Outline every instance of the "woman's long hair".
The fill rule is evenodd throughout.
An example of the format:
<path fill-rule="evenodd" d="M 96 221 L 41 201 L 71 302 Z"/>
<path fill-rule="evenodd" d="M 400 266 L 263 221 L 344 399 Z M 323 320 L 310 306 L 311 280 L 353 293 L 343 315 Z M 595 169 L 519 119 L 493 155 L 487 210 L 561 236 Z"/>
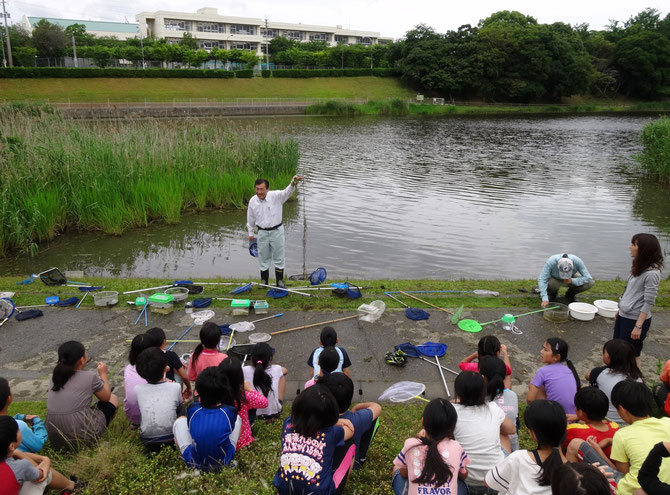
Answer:
<path fill-rule="evenodd" d="M 540 486 L 549 486 L 552 475 L 563 463 L 559 450 L 566 436 L 567 421 L 564 409 L 558 402 L 542 399 L 531 402 L 527 407 L 524 413 L 524 421 L 528 429 L 533 432 L 537 440 L 538 448 L 549 447 L 553 449 L 551 453 L 544 461 L 541 466 L 541 470 L 536 480 Z"/>
<path fill-rule="evenodd" d="M 635 356 L 635 350 L 630 342 L 620 339 L 612 339 L 605 343 L 603 347 L 603 352 L 606 351 L 610 359 L 609 369 L 616 373 L 621 373 L 629 379 L 637 380 L 642 377 L 642 373 L 637 364 Z"/>
<path fill-rule="evenodd" d="M 630 243 L 636 245 L 638 249 L 637 254 L 632 262 L 631 275 L 638 276 L 651 268 L 661 270 L 664 264 L 663 252 L 660 243 L 655 235 L 646 233 L 638 233 L 633 236 Z"/>
<path fill-rule="evenodd" d="M 85 347 L 79 341 L 69 341 L 62 344 L 58 349 L 58 361 L 53 371 L 52 378 L 53 385 L 52 390 L 59 391 L 76 372 L 75 365 L 86 354 Z"/>
<path fill-rule="evenodd" d="M 429 402 L 425 407 L 422 418 L 427 437 L 419 438 L 423 445 L 428 447 L 421 473 L 413 482 L 423 484 L 429 484 L 435 487 L 440 487 L 450 482 L 453 476 L 452 467 L 446 461 L 438 449 L 438 445 L 445 439 L 454 439 L 454 431 L 457 420 L 456 410 L 450 402 L 440 397 Z"/>
<path fill-rule="evenodd" d="M 577 389 L 581 388 L 581 382 L 578 374 L 572 362 L 568 357 L 569 346 L 563 339 L 557 338 L 547 338 L 546 342 L 549 346 L 553 355 L 559 355 L 560 359 L 560 362 L 565 362 L 568 367 L 572 372 L 576 382 Z"/>
<path fill-rule="evenodd" d="M 272 378 L 266 371 L 272 358 L 272 348 L 266 343 L 257 343 L 252 349 L 251 354 L 251 358 L 255 368 L 253 378 L 253 383 L 254 387 L 258 388 L 265 397 L 267 397 L 272 389 Z"/>

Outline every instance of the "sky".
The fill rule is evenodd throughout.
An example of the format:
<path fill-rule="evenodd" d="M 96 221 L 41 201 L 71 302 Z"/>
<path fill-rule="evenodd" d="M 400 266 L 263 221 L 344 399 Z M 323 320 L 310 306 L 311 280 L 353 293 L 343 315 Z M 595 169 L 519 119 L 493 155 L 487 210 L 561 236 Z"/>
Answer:
<path fill-rule="evenodd" d="M 624 21 L 648 7 L 658 9 L 664 17 L 669 12 L 667 0 L 612 0 L 606 2 L 602 0 L 564 0 L 560 2 L 546 2 L 535 0 L 475 0 L 454 2 L 450 0 L 422 0 L 411 2 L 404 0 L 257 0 L 218 2 L 211 0 L 196 2 L 169 0 L 135 0 L 131 2 L 123 2 L 107 0 L 31 0 L 27 1 L 6 0 L 12 23 L 19 23 L 23 15 L 123 22 L 135 22 L 135 15 L 142 11 L 167 10 L 181 12 L 193 12 L 202 7 L 217 7 L 220 15 L 260 18 L 267 18 L 271 21 L 323 25 L 328 26 L 341 25 L 345 28 L 380 32 L 382 36 L 399 38 L 419 23 L 425 23 L 441 33 L 455 29 L 464 24 L 476 25 L 479 21 L 500 10 L 515 10 L 534 17 L 541 23 L 565 22 L 572 25 L 586 23 L 593 29 L 602 29 L 612 20 Z"/>

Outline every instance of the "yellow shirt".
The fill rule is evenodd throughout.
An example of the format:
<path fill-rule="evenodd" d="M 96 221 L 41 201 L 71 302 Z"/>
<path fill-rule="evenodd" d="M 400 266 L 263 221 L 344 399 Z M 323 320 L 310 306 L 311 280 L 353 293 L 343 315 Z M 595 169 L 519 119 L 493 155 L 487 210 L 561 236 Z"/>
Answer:
<path fill-rule="evenodd" d="M 631 470 L 619 481 L 617 491 L 618 495 L 631 495 L 636 489 L 640 488 L 637 478 L 638 473 L 644 461 L 655 444 L 662 441 L 670 441 L 670 418 L 651 418 L 635 421 L 632 425 L 620 429 L 614 434 L 611 455 L 611 460 L 628 463 Z M 659 480 L 666 483 L 670 483 L 670 458 L 666 458 L 662 462 L 659 473 Z"/>

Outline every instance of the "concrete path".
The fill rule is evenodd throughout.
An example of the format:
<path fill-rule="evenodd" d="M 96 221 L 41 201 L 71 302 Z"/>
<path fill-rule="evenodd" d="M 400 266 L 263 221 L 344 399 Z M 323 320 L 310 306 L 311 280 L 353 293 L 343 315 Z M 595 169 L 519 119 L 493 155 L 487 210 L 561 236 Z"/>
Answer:
<path fill-rule="evenodd" d="M 513 371 L 513 388 L 524 398 L 530 380 L 540 365 L 539 351 L 545 339 L 557 335 L 570 343 L 570 356 L 581 377 L 593 367 L 601 365 L 602 344 L 612 337 L 613 321 L 598 316 L 591 322 L 570 321 L 560 324 L 549 322 L 540 313 L 518 318 L 517 323 L 524 335 L 514 335 L 504 331 L 499 324 L 488 325 L 479 334 L 467 334 L 449 323 L 449 315 L 435 310 L 427 321 L 410 321 L 401 310 L 388 310 L 378 322 L 368 323 L 353 319 L 333 324 L 338 333 L 340 345 L 348 351 L 353 364 L 351 371 L 357 389 L 362 388 L 362 400 L 375 400 L 384 389 L 396 381 L 411 380 L 426 383 L 426 397 L 444 396 L 444 390 L 437 367 L 413 358 L 404 369 L 392 367 L 384 363 L 384 354 L 397 344 L 408 341 L 417 344 L 427 341 L 442 342 L 448 344 L 448 354 L 441 359 L 442 364 L 456 371 L 460 360 L 476 350 L 477 342 L 483 335 L 494 334 L 508 347 Z M 118 307 L 114 309 L 97 309 L 44 308 L 44 317 L 21 322 L 12 319 L 0 328 L 0 375 L 9 378 L 16 400 L 45 400 L 49 377 L 57 358 L 57 346 L 68 340 L 78 340 L 85 344 L 92 361 L 105 361 L 110 368 L 112 385 L 116 386 L 116 393 L 123 397 L 122 369 L 127 363 L 128 346 L 125 341 L 144 331 L 144 324 L 133 325 L 138 313 L 135 309 Z M 291 400 L 295 393 L 310 376 L 306 361 L 312 349 L 317 347 L 321 326 L 275 336 L 269 343 L 276 349 L 275 362 L 289 369 L 286 400 Z M 670 311 L 655 311 L 650 334 L 646 341 L 642 356 L 643 370 L 648 381 L 657 380 L 658 363 L 670 358 Z M 256 332 L 270 332 L 347 316 L 353 313 L 329 312 L 285 312 L 284 316 L 257 324 Z M 169 339 L 178 338 L 193 320 L 180 308 L 169 315 L 149 314 L 149 325 L 163 327 Z M 481 322 L 498 319 L 507 311 L 497 309 L 463 313 L 462 318 L 473 318 Z M 214 321 L 220 324 L 259 318 L 253 314 L 248 317 L 231 317 L 229 310 L 217 309 Z M 180 343 L 173 349 L 180 354 L 193 351 L 195 343 Z M 452 394 L 455 375 L 444 372 Z M 235 337 L 238 344 L 246 343 L 248 334 L 239 334 Z M 195 327 L 187 338 L 197 339 L 199 327 Z M 524 311 L 515 307 L 517 315 Z"/>

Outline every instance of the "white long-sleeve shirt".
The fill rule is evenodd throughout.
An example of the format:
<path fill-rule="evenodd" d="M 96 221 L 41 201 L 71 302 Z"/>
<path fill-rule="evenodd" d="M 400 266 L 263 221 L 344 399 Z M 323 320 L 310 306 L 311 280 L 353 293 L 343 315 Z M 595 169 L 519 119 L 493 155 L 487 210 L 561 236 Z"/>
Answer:
<path fill-rule="evenodd" d="M 248 236 L 253 236 L 256 227 L 269 228 L 279 225 L 282 221 L 283 203 L 287 201 L 295 190 L 295 186 L 290 183 L 285 189 L 280 191 L 268 191 L 265 200 L 260 200 L 256 194 L 251 198 L 248 204 L 247 219 Z"/>

